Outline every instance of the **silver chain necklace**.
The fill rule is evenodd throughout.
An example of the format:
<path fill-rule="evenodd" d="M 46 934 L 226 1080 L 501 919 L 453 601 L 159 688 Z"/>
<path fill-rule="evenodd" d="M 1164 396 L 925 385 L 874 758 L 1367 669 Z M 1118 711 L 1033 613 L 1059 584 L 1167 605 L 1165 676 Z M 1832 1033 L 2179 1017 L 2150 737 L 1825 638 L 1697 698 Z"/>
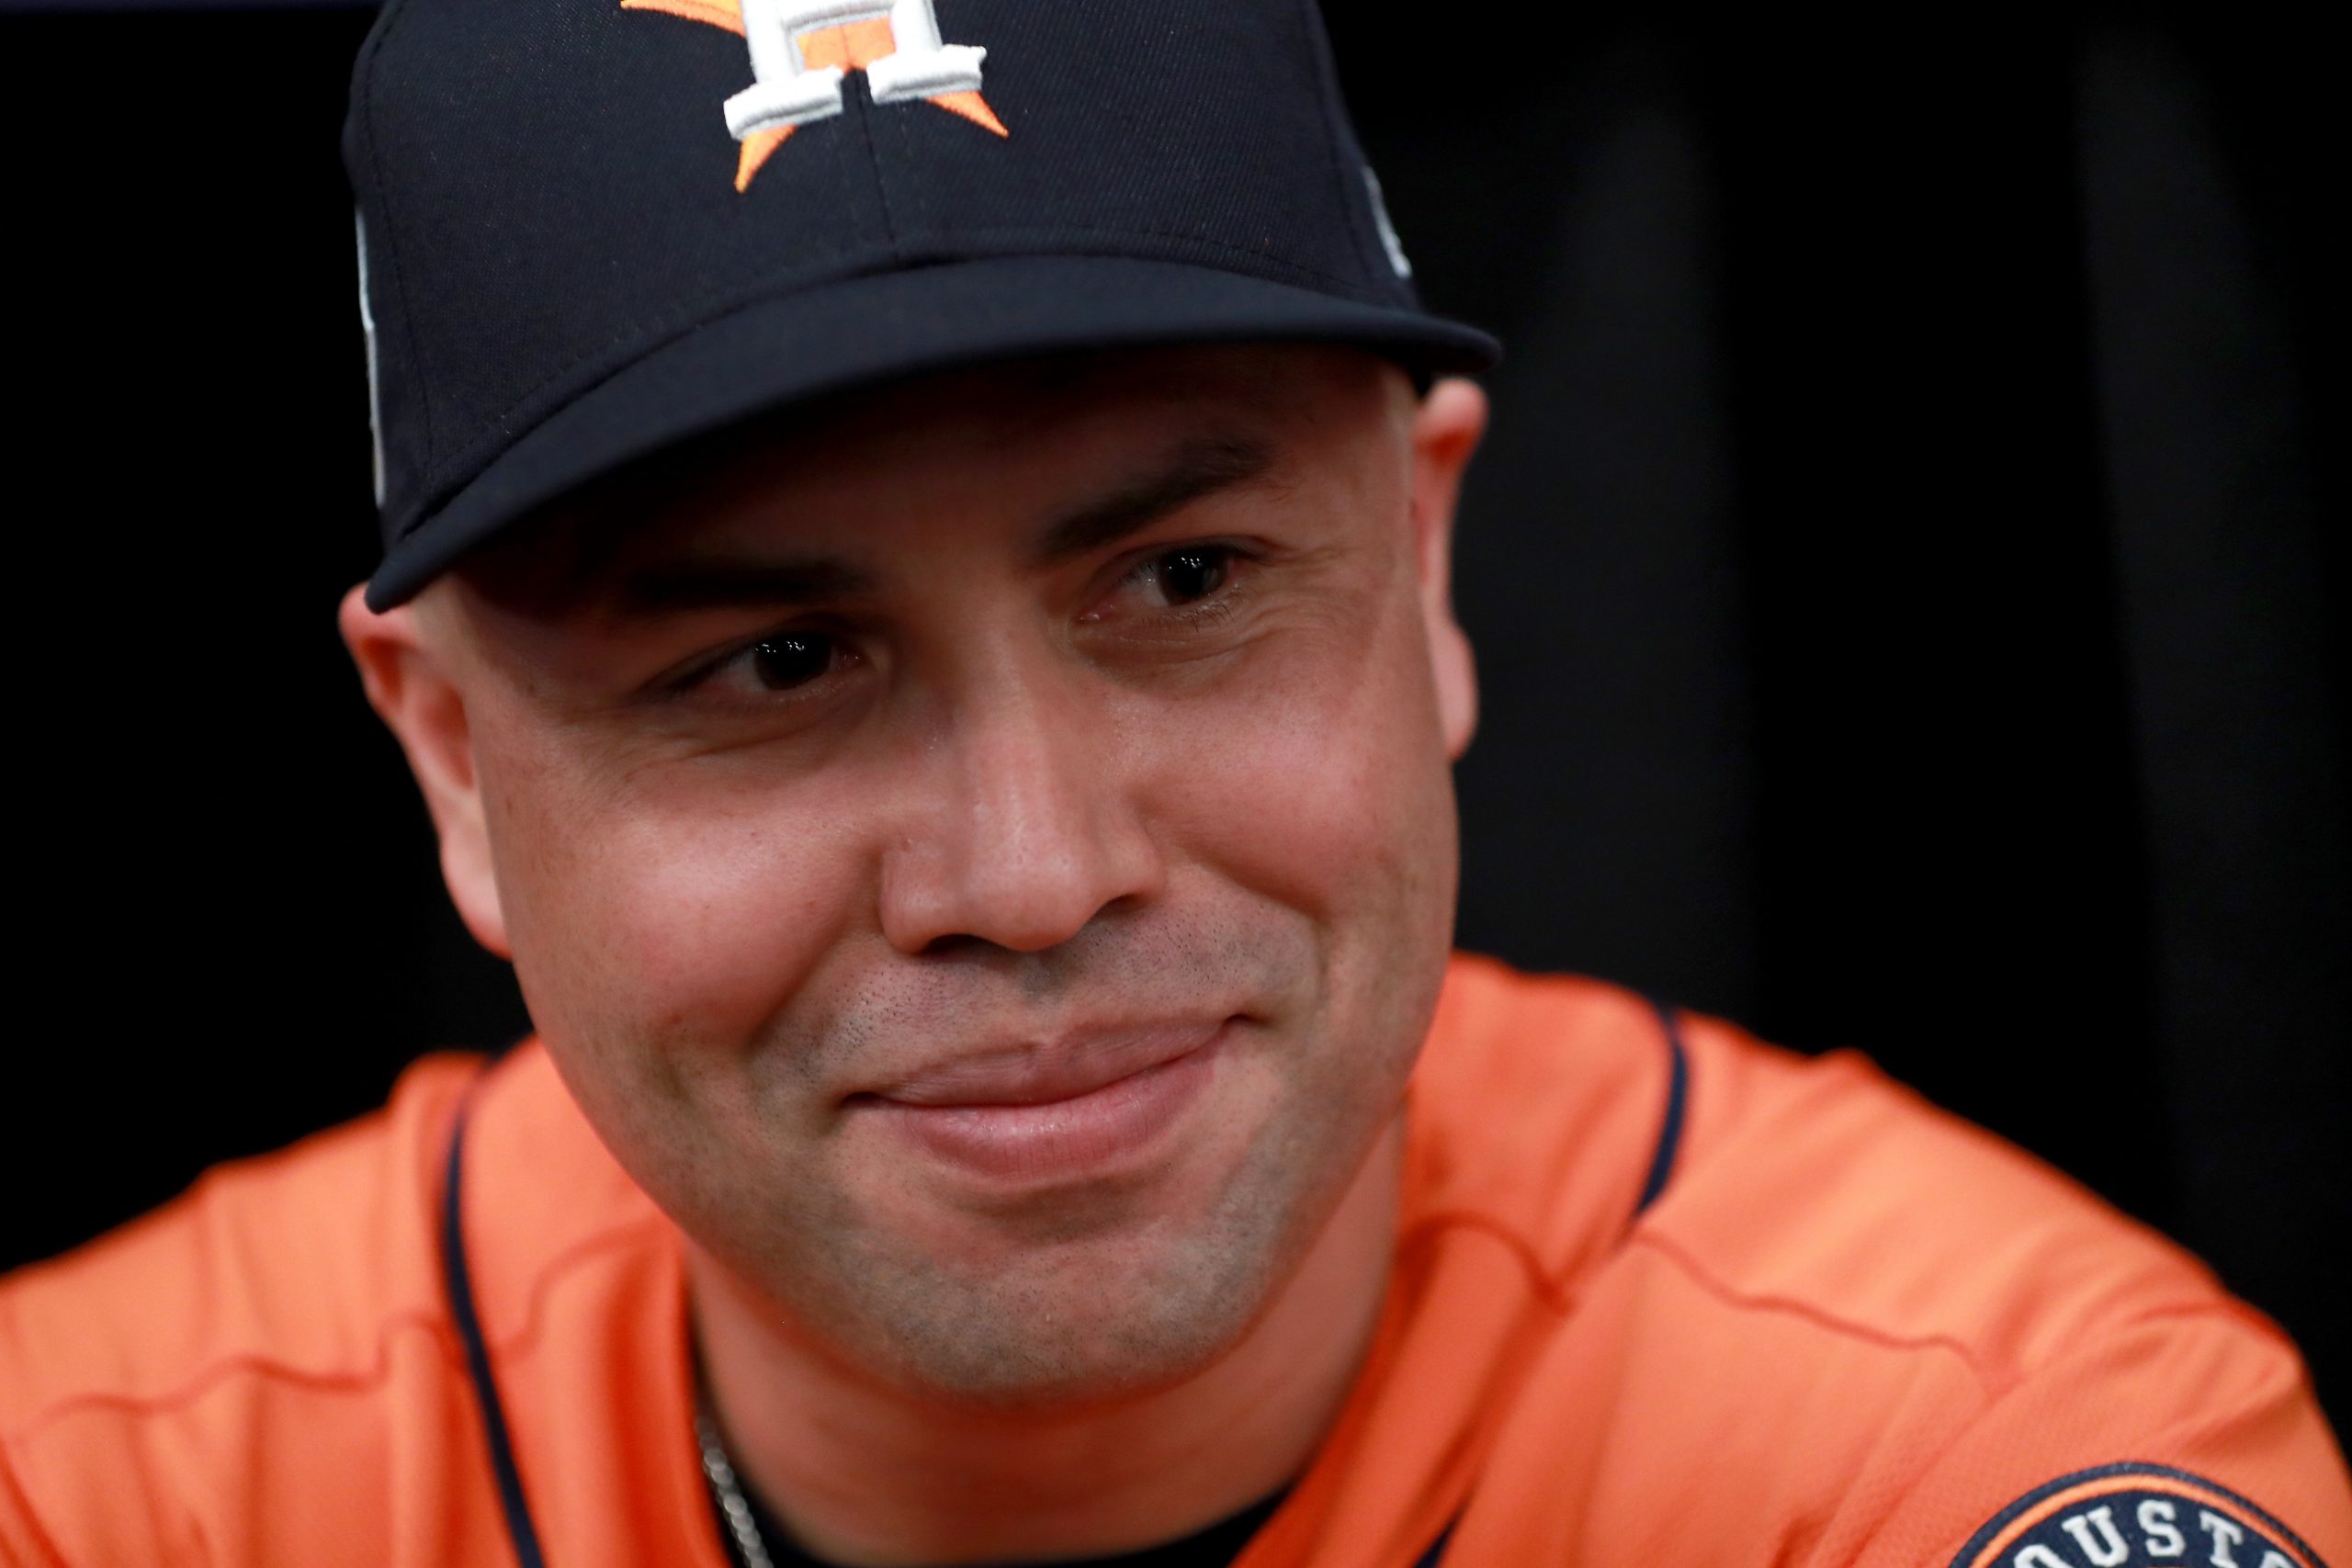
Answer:
<path fill-rule="evenodd" d="M 723 1447 L 715 1420 L 706 1407 L 695 1414 L 695 1428 L 704 1472 L 713 1489 L 729 1530 L 747 1568 L 775 1568 L 749 1501 Z"/>

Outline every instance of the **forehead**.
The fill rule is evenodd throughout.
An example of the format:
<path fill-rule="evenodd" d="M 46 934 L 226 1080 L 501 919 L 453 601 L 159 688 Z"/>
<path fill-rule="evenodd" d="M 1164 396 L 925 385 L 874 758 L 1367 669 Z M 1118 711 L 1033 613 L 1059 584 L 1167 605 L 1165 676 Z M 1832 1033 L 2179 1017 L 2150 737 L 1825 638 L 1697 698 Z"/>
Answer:
<path fill-rule="evenodd" d="M 1016 516 L 1027 506 L 1051 507 L 1095 485 L 1116 485 L 1138 466 L 1222 446 L 1261 453 L 1277 466 L 1311 443 L 1328 446 L 1399 423 L 1411 394 L 1402 370 L 1360 351 L 1305 344 L 1250 344 L 1097 352 L 1021 360 L 926 376 L 771 414 L 664 452 L 596 482 L 527 520 L 462 565 L 458 574 L 479 594 L 544 613 L 609 585 L 641 566 L 752 531 L 887 553 L 896 522 L 944 508 L 972 518 L 996 506 Z"/>

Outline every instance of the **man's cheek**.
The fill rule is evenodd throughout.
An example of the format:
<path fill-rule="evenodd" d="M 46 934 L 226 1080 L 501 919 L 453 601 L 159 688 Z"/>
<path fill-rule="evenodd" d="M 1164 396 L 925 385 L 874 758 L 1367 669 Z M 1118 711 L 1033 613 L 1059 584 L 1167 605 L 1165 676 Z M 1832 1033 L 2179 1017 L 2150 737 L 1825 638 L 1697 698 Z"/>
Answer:
<path fill-rule="evenodd" d="M 1397 676 L 1369 649 L 1235 689 L 1207 716 L 1178 716 L 1169 727 L 1158 791 L 1192 844 L 1249 885 L 1295 908 L 1329 912 L 1393 881 L 1399 855 L 1410 857 L 1430 800 L 1414 741 L 1417 705 L 1397 703 L 1392 683 Z"/>
<path fill-rule="evenodd" d="M 674 814 L 633 815 L 571 825 L 560 873 L 537 888 L 516 944 L 518 964 L 537 970 L 562 1010 L 591 1014 L 572 1021 L 601 1036 L 619 1035 L 634 1046 L 729 1053 L 747 1046 L 796 990 L 838 925 L 842 898 L 835 870 L 792 851 L 792 836 L 740 816 L 716 822 L 684 821 Z"/>

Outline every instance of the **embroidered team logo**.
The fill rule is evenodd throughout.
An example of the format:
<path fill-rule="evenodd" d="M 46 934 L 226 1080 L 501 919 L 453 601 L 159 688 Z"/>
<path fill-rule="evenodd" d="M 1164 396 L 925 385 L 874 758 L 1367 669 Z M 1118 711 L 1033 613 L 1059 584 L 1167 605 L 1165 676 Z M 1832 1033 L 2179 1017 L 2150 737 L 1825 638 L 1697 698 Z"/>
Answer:
<path fill-rule="evenodd" d="M 2327 1568 L 2321 1559 L 2289 1529 L 2239 1495 L 2188 1472 L 2154 1464 L 2122 1463 L 2074 1472 L 2035 1489 L 1988 1521 L 1953 1561 L 1952 1568 Z"/>
<path fill-rule="evenodd" d="M 933 0 L 620 0 L 624 8 L 658 11 L 724 28 L 746 38 L 754 83 L 724 102 L 725 123 L 740 145 L 736 189 L 744 190 L 767 159 L 800 125 L 839 115 L 844 107 L 844 80 L 850 71 L 863 71 L 876 105 L 925 101 L 1004 137 L 1009 133 L 981 96 L 983 47 L 943 42 Z"/>

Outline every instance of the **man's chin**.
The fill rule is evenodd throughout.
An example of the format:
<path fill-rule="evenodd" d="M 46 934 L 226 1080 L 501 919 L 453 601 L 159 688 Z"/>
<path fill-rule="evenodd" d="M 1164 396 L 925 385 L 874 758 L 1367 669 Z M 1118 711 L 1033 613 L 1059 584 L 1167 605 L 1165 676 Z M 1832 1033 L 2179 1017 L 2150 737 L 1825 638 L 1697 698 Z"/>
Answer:
<path fill-rule="evenodd" d="M 831 1348 L 831 1359 L 933 1404 L 982 1411 L 1071 1410 L 1133 1400 L 1203 1375 L 1243 1344 L 1306 1261 L 1364 1164 L 1346 1107 L 1327 1103 L 1303 1116 L 1238 1059 L 1184 1131 L 1147 1159 L 1079 1180 L 1009 1184 L 971 1178 L 953 1163 L 925 1162 L 861 1132 L 820 1181 L 796 1183 L 802 1194 L 743 1277 Z M 811 1188 L 834 1194 L 831 1223 L 819 1223 L 808 1198 Z M 1317 1112 L 1342 1122 L 1330 1137 L 1306 1124 Z"/>
<path fill-rule="evenodd" d="M 830 1302 L 803 1303 L 812 1320 L 834 1325 L 850 1359 L 932 1401 L 991 1409 L 1080 1405 L 1129 1399 L 1186 1381 L 1215 1364 L 1250 1330 L 1301 1247 L 1295 1194 L 1244 1196 L 1229 1165 L 1216 1180 L 1199 1167 L 1221 1165 L 1204 1149 L 1202 1161 L 1180 1160 L 1145 1182 L 1093 1184 L 975 1207 L 915 1182 L 895 1193 L 891 1214 L 870 1213 L 859 1230 L 865 1245 L 833 1253 L 826 1270 L 836 1282 Z"/>
<path fill-rule="evenodd" d="M 1163 1260 L 1161 1267 L 1143 1269 L 1087 1259 L 1083 1246 L 1057 1249 L 1066 1267 L 1023 1273 L 972 1289 L 935 1289 L 915 1312 L 884 1314 L 880 1347 L 869 1364 L 891 1369 L 891 1381 L 931 1403 L 983 1412 L 1074 1411 L 1140 1398 L 1198 1377 L 1236 1348 L 1260 1316 L 1273 1282 L 1263 1265 L 1237 1267 L 1232 1259 Z"/>

